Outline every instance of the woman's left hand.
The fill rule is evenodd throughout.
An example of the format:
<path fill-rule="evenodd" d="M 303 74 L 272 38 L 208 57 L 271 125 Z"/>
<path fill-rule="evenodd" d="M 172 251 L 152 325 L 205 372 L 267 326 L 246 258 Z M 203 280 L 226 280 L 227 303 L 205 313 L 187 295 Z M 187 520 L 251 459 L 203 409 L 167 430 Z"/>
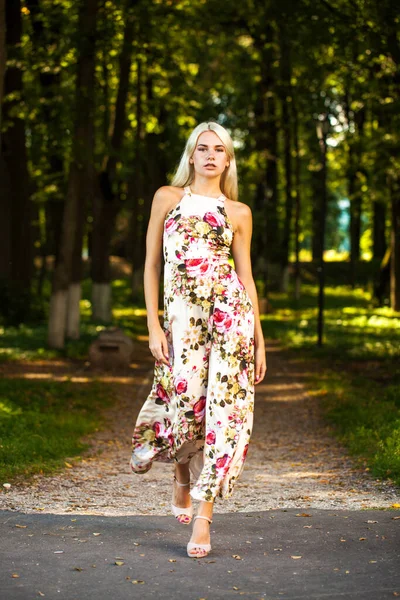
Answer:
<path fill-rule="evenodd" d="M 259 345 L 256 345 L 255 352 L 255 385 L 261 382 L 264 378 L 267 371 L 266 354 L 265 347 L 263 343 Z"/>

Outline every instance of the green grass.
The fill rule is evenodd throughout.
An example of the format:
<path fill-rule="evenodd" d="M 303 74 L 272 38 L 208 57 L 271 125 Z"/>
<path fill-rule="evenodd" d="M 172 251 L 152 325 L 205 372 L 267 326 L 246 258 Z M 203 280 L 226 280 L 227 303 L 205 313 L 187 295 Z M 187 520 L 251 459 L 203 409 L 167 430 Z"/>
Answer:
<path fill-rule="evenodd" d="M 399 381 L 395 384 L 390 384 L 385 387 L 364 377 L 354 377 L 344 376 L 336 372 L 326 371 L 314 381 L 314 388 L 318 388 L 322 394 L 322 403 L 327 419 L 335 426 L 336 432 L 341 441 L 347 446 L 351 454 L 360 460 L 363 464 L 367 464 L 373 475 L 383 478 L 390 478 L 400 486 L 400 388 Z"/>
<path fill-rule="evenodd" d="M 48 382 L 5 378 L 0 381 L 0 480 L 4 482 L 21 475 L 27 476 L 39 472 L 50 472 L 64 465 L 65 460 L 77 456 L 88 447 L 81 440 L 82 436 L 91 433 L 104 424 L 101 415 L 101 410 L 112 402 L 112 394 L 108 386 L 95 382 L 77 384 L 69 381 L 57 382 Z"/>
<path fill-rule="evenodd" d="M 336 434 L 355 458 L 367 465 L 374 476 L 390 478 L 400 486 L 400 315 L 387 308 L 373 308 L 369 294 L 358 288 L 354 291 L 346 287 L 327 287 L 326 292 L 324 343 L 322 348 L 317 347 L 317 286 L 303 286 L 301 299 L 297 302 L 288 294 L 271 293 L 270 300 L 275 312 L 262 317 L 263 330 L 267 337 L 278 339 L 291 351 L 292 356 L 311 362 L 316 375 L 309 380 L 310 389 L 320 393 L 326 417 L 335 427 Z"/>
<path fill-rule="evenodd" d="M 270 298 L 274 313 L 262 316 L 263 330 L 267 336 L 281 341 L 289 347 L 309 351 L 314 357 L 344 360 L 375 360 L 393 362 L 400 357 L 400 314 L 395 313 L 388 308 L 373 308 L 369 294 L 358 288 L 353 292 L 348 287 L 326 287 L 324 319 L 324 344 L 322 348 L 317 348 L 317 287 L 303 286 L 302 296 L 298 302 L 287 294 L 271 293 Z"/>

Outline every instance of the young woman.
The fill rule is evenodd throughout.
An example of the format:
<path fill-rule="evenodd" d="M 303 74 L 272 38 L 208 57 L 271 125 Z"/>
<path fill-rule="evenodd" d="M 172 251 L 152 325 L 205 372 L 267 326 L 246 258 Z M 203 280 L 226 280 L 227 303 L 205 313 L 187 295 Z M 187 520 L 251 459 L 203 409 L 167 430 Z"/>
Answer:
<path fill-rule="evenodd" d="M 265 349 L 250 259 L 252 220 L 250 207 L 237 201 L 237 171 L 232 140 L 225 128 L 214 122 L 206 122 L 197 126 L 190 135 L 171 186 L 160 187 L 155 193 L 148 227 L 144 281 L 150 349 L 156 360 L 152 389 L 139 414 L 133 434 L 131 468 L 134 473 L 146 473 L 155 461 L 174 461 L 175 467 L 172 511 L 180 523 L 189 524 L 193 516 L 192 498 L 200 501 L 187 551 L 189 557 L 204 557 L 210 552 L 210 527 L 215 497 L 228 498 L 242 470 L 248 448 L 253 422 L 254 385 L 261 382 L 266 372 Z M 162 253 L 164 257 L 164 319 L 162 327 L 157 316 Z M 190 472 L 196 481 L 190 492 Z M 236 268 L 230 263 L 230 252 Z"/>

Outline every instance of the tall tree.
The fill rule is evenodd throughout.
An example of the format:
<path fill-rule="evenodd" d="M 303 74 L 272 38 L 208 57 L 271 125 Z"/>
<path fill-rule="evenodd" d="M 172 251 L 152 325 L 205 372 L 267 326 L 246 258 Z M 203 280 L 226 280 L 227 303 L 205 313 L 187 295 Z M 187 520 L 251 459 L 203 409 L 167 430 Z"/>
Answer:
<path fill-rule="evenodd" d="M 91 273 L 93 283 L 92 290 L 92 315 L 94 319 L 106 322 L 111 322 L 111 277 L 109 260 L 111 238 L 114 228 L 116 216 L 121 206 L 121 190 L 117 172 L 117 163 L 121 158 L 121 154 L 127 122 L 126 116 L 132 60 L 135 18 L 133 11 L 139 0 L 129 3 L 130 8 L 125 10 L 125 24 L 124 37 L 119 59 L 119 81 L 115 109 L 114 123 L 109 146 L 109 154 L 104 160 L 105 166 L 98 178 L 93 196 L 92 262 Z"/>
<path fill-rule="evenodd" d="M 21 0 L 7 0 L 5 5 L 6 25 L 6 52 L 9 60 L 4 79 L 4 98 L 2 115 L 3 132 L 1 136 L 1 165 L 0 170 L 1 178 L 0 189 L 2 200 L 0 224 L 0 277 L 8 283 L 3 285 L 3 310 L 6 315 L 12 312 L 17 322 L 28 314 L 31 297 L 30 293 L 33 268 L 33 251 L 31 221 L 32 208 L 30 199 L 31 189 L 26 146 L 24 94 L 22 72 L 21 40 L 22 36 Z"/>
<path fill-rule="evenodd" d="M 75 316 L 79 311 L 80 285 L 75 282 L 71 287 L 71 280 L 74 252 L 81 243 L 78 234 L 80 234 L 78 220 L 82 215 L 82 206 L 86 206 L 93 189 L 93 155 L 94 151 L 93 128 L 94 90 L 96 29 L 98 6 L 98 0 L 81 0 L 78 31 L 79 36 L 76 85 L 75 122 L 73 138 L 73 153 L 69 171 L 68 189 L 64 209 L 59 258 L 54 270 L 49 319 L 48 342 L 51 347 L 60 348 L 64 347 L 68 310 L 68 303 Z M 76 329 L 80 319 L 73 315 L 68 317 L 68 323 L 74 324 L 75 332 L 69 332 L 76 337 Z"/>

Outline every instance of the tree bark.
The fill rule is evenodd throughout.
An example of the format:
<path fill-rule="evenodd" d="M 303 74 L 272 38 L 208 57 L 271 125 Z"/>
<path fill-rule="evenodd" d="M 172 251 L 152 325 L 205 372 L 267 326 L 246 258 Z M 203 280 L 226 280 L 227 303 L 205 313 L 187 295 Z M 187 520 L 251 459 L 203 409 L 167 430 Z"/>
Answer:
<path fill-rule="evenodd" d="M 297 102 L 295 98 L 293 98 L 293 132 L 295 156 L 295 218 L 294 227 L 295 249 L 295 299 L 299 301 L 300 295 L 301 278 L 300 257 L 300 226 L 301 204 L 301 163 L 299 143 L 299 126 L 297 106 Z"/>
<path fill-rule="evenodd" d="M 374 259 L 382 260 L 386 252 L 387 247 L 386 240 L 386 207 L 384 202 L 380 201 L 373 201 L 373 255 Z"/>
<path fill-rule="evenodd" d="M 91 274 L 93 283 L 92 292 L 92 318 L 97 321 L 111 322 L 111 273 L 109 257 L 111 239 L 120 205 L 120 198 L 116 173 L 117 160 L 122 148 L 126 127 L 126 106 L 129 88 L 134 32 L 134 18 L 131 10 L 127 10 L 123 44 L 119 60 L 119 85 L 116 103 L 114 125 L 110 143 L 111 151 L 107 158 L 104 170 L 99 177 L 94 195 L 93 214 Z"/>
<path fill-rule="evenodd" d="M 0 149 L 1 147 L 2 116 L 2 109 L 4 89 L 4 80 L 6 69 L 7 56 L 6 39 L 6 19 L 5 4 L 5 0 L 0 0 Z"/>
<path fill-rule="evenodd" d="M 14 305 L 8 308 L 15 310 L 17 301 L 19 304 L 18 319 L 22 320 L 29 312 L 31 281 L 33 270 L 33 249 L 31 227 L 30 179 L 28 169 L 24 118 L 16 115 L 19 104 L 23 96 L 23 86 L 21 64 L 19 55 L 22 31 L 21 10 L 21 0 L 7 0 L 5 6 L 7 55 L 16 61 L 6 69 L 4 81 L 3 126 L 5 130 L 1 137 L 1 163 L 0 167 L 2 200 L 2 214 L 7 220 L 1 227 L 0 245 L 1 265 L 1 277 L 8 276 L 8 287 L 11 292 L 11 301 Z"/>
<path fill-rule="evenodd" d="M 355 131 L 352 138 L 349 141 L 348 170 L 348 194 L 350 202 L 350 251 L 351 273 L 351 284 L 354 289 L 356 282 L 357 263 L 360 259 L 361 224 L 362 210 L 362 184 L 361 180 L 362 170 L 363 134 L 365 119 L 365 109 L 364 107 L 355 113 L 353 119 Z M 350 100 L 348 95 L 347 108 L 347 114 L 349 120 L 349 106 Z"/>
<path fill-rule="evenodd" d="M 390 184 L 392 220 L 391 229 L 391 242 L 390 277 L 390 296 L 391 308 L 400 313 L 400 179 L 393 177 Z"/>
<path fill-rule="evenodd" d="M 79 243 L 78 236 L 78 225 L 79 207 L 84 207 L 93 187 L 92 181 L 93 165 L 93 115 L 94 93 L 95 57 L 96 25 L 98 6 L 98 0 L 85 0 L 81 5 L 79 21 L 80 42 L 78 56 L 75 105 L 76 109 L 73 146 L 73 156 L 69 171 L 68 188 L 64 209 L 62 231 L 59 254 L 59 259 L 54 271 L 52 293 L 50 305 L 48 342 L 51 347 L 60 348 L 64 347 L 67 317 L 68 297 L 68 288 L 71 282 L 74 250 Z M 74 301 L 70 306 L 71 311 L 76 311 L 76 299 L 78 295 L 74 294 Z"/>
<path fill-rule="evenodd" d="M 281 265 L 282 269 L 281 280 L 281 291 L 286 292 L 288 288 L 288 279 L 289 259 L 292 217 L 293 213 L 292 180 L 292 156 L 291 119 L 291 108 L 292 104 L 291 91 L 291 72 L 290 51 L 286 36 L 286 31 L 283 23 L 280 29 L 280 41 L 281 55 L 280 59 L 281 71 L 281 76 L 280 97 L 282 109 L 282 129 L 284 144 L 285 195 L 285 214 L 283 227 L 281 248 L 282 252 L 281 257 Z"/>

